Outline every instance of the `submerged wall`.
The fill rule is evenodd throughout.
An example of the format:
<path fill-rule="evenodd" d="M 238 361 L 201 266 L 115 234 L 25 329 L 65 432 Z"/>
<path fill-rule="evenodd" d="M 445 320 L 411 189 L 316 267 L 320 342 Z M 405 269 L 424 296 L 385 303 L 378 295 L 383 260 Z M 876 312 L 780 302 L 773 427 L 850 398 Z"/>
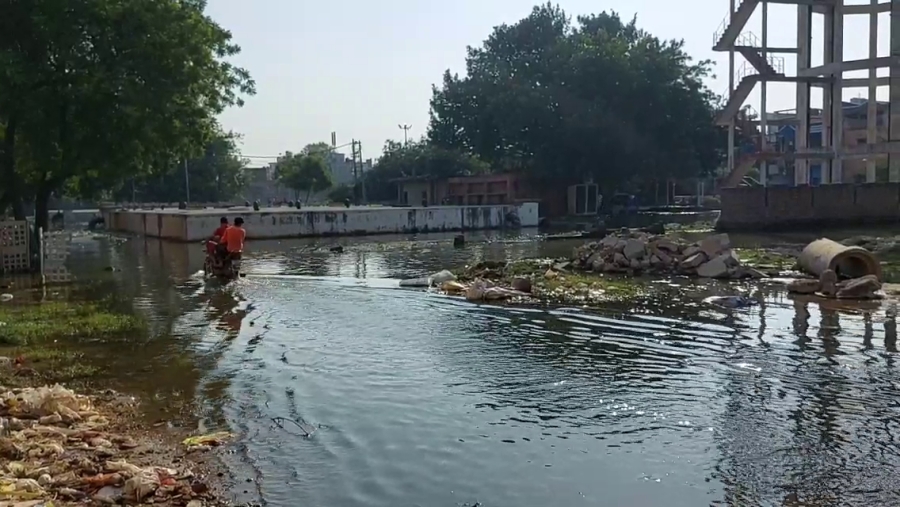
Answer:
<path fill-rule="evenodd" d="M 288 208 L 273 208 L 256 211 L 246 208 L 194 210 L 104 210 L 103 215 L 108 230 L 183 241 L 197 241 L 207 238 L 217 228 L 222 215 L 232 219 L 238 216 L 244 217 L 248 239 L 267 239 L 318 236 L 361 235 L 494 229 L 513 225 L 507 217 L 515 214 L 523 227 L 537 227 L 539 218 L 537 203 L 525 203 L 518 205 L 415 207 L 396 207 L 306 208 L 299 210 Z"/>
<path fill-rule="evenodd" d="M 874 183 L 870 184 L 839 184 L 816 186 L 778 187 L 746 187 L 726 188 L 721 190 L 721 213 L 715 227 L 722 230 L 782 229 L 900 222 L 900 183 Z"/>

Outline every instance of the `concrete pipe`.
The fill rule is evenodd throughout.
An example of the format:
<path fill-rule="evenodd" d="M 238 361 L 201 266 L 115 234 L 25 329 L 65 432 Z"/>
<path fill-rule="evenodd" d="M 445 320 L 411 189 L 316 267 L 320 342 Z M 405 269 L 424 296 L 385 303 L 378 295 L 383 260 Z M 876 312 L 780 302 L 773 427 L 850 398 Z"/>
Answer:
<path fill-rule="evenodd" d="M 870 252 L 862 247 L 854 246 L 846 246 L 826 238 L 822 238 L 812 242 L 806 246 L 800 255 L 798 261 L 799 266 L 806 272 L 819 276 L 827 269 L 833 270 L 840 279 L 857 278 L 868 275 L 875 275 L 881 281 L 882 273 L 881 266 L 877 258 Z"/>

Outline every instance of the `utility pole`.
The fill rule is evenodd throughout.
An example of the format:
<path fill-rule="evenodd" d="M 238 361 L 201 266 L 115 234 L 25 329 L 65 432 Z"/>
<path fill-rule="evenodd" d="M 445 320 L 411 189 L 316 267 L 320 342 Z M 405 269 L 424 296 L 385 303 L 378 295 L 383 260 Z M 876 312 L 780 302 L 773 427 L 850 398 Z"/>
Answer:
<path fill-rule="evenodd" d="M 398 127 L 404 131 L 404 146 L 408 146 L 408 132 L 410 128 L 411 130 L 411 125 L 405 124 L 398 125 Z"/>
<path fill-rule="evenodd" d="M 360 180 L 361 198 L 363 203 L 367 202 L 365 182 L 366 182 L 365 173 L 365 167 L 362 154 L 361 141 L 359 141 L 358 146 L 357 153 L 359 157 L 359 161 L 360 173 L 362 177 Z"/>
<path fill-rule="evenodd" d="M 357 196 L 356 192 L 356 188 L 359 180 L 358 176 L 357 157 L 357 142 L 354 138 L 351 143 L 352 144 L 351 151 L 351 156 L 353 172 L 353 193 L 354 199 L 355 201 Z"/>

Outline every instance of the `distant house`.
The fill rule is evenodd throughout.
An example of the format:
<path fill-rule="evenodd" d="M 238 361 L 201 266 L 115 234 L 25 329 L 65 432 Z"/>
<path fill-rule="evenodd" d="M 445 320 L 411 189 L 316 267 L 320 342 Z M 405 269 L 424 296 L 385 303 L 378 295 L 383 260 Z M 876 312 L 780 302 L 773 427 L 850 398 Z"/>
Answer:
<path fill-rule="evenodd" d="M 245 185 L 241 193 L 241 197 L 252 202 L 257 200 L 264 204 L 274 200 L 274 202 L 291 200 L 295 197 L 293 191 L 284 187 L 277 182 L 275 171 L 275 164 L 273 163 L 265 166 L 247 167 L 243 169 Z"/>
<path fill-rule="evenodd" d="M 334 151 L 330 151 L 325 155 L 325 160 L 332 174 L 332 181 L 335 186 L 353 185 L 358 178 L 362 178 L 364 174 L 373 168 L 373 159 L 368 159 L 359 164 L 354 168 L 353 160 L 340 153 Z"/>

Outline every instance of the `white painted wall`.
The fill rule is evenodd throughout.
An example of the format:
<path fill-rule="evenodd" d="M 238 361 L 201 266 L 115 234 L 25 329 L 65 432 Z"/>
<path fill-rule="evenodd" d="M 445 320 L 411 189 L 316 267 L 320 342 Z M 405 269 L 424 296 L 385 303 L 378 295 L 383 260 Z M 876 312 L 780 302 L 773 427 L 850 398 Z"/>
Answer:
<path fill-rule="evenodd" d="M 538 219 L 538 203 L 524 203 L 517 206 L 463 206 L 394 208 L 390 207 L 326 208 L 293 210 L 282 208 L 258 211 L 219 210 L 206 212 L 181 212 L 173 210 L 162 218 L 164 232 L 154 226 L 159 219 L 154 215 L 160 212 L 116 211 L 119 219 L 108 220 L 106 224 L 115 224 L 115 230 L 157 237 L 163 232 L 163 237 L 188 241 L 199 241 L 209 237 L 218 226 L 221 215 L 233 220 L 238 216 L 244 217 L 248 239 L 263 239 L 311 236 L 379 234 L 385 233 L 434 232 L 468 229 L 473 230 L 500 228 L 505 225 L 507 212 L 517 212 L 522 227 L 537 227 Z M 172 237 L 172 231 L 178 231 L 181 237 Z"/>

